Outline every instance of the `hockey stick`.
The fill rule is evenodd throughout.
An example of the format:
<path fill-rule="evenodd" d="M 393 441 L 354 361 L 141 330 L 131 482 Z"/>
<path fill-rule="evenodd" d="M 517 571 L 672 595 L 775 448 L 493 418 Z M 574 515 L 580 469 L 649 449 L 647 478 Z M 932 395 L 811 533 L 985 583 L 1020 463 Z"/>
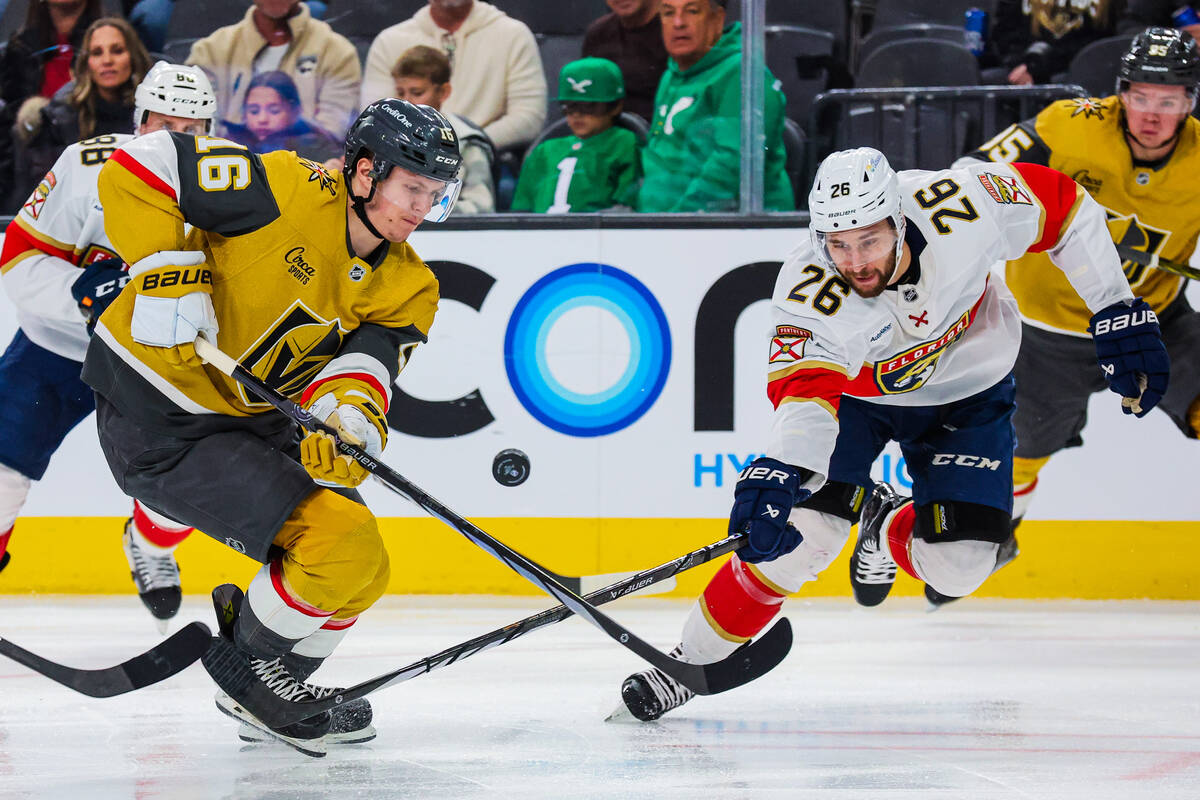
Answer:
<path fill-rule="evenodd" d="M 792 638 L 790 625 L 784 617 L 761 636 L 721 661 L 708 664 L 691 664 L 671 657 L 650 645 L 555 580 L 544 568 L 491 536 L 447 507 L 396 472 L 353 445 L 336 439 L 339 452 L 355 460 L 384 486 L 417 504 L 427 512 L 458 531 L 475 544 L 551 595 L 573 612 L 596 626 L 617 642 L 696 693 L 704 695 L 723 692 L 760 677 L 781 662 L 790 649 Z M 314 419 L 309 412 L 272 388 L 201 336 L 194 341 L 197 354 L 215 368 L 234 379 L 285 414 L 306 430 L 337 435 L 335 430 Z"/>
<path fill-rule="evenodd" d="M 191 622 L 171 636 L 145 652 L 116 666 L 100 669 L 83 669 L 70 667 L 50 661 L 23 648 L 6 639 L 0 638 L 0 653 L 38 673 L 82 694 L 99 698 L 111 697 L 146 687 L 172 676 L 201 658 L 212 642 L 212 634 L 209 628 L 201 622 Z"/>
<path fill-rule="evenodd" d="M 559 605 L 448 648 L 403 667 L 344 689 L 335 695 L 308 701 L 277 701 L 260 720 L 272 728 L 280 728 L 388 687 L 413 679 L 458 662 L 475 654 L 509 642 L 535 629 L 559 622 L 573 615 L 572 611 L 564 605 Z M 598 606 L 637 593 L 640 589 L 671 578 L 680 573 L 732 551 L 741 544 L 745 534 L 739 533 L 693 551 L 661 565 L 632 575 L 627 579 L 591 593 L 584 599 Z M 221 644 L 213 646 L 234 649 L 224 640 L 216 640 Z"/>
<path fill-rule="evenodd" d="M 1132 261 L 1140 265 L 1168 272 L 1191 279 L 1200 280 L 1200 270 L 1189 265 L 1173 261 L 1161 259 L 1157 254 L 1152 254 L 1121 244 L 1115 245 L 1119 255 L 1122 259 Z"/>

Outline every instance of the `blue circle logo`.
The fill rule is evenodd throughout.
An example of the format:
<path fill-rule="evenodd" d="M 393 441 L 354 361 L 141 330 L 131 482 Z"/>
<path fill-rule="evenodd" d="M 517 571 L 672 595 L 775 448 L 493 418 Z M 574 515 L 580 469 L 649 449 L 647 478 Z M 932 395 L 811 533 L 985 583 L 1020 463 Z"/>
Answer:
<path fill-rule="evenodd" d="M 535 283 L 518 301 L 507 326 L 504 345 L 506 372 L 518 399 L 529 413 L 552 430 L 578 437 L 600 436 L 624 429 L 641 417 L 656 401 L 665 384 L 671 361 L 671 339 L 665 313 L 648 289 L 632 275 L 608 265 L 593 263 L 577 263 L 555 270 Z M 630 347 L 628 362 L 617 380 L 599 392 L 581 393 L 567 388 L 550 372 L 547 356 L 547 343 L 551 329 L 566 313 L 584 307 L 598 308 L 614 316 L 628 336 Z"/>

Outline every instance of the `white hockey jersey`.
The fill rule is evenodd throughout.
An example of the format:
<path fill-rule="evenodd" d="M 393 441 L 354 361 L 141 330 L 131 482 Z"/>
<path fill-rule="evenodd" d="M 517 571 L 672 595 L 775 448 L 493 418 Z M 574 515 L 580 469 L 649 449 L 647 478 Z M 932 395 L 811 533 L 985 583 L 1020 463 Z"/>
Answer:
<path fill-rule="evenodd" d="M 70 290 L 82 267 L 101 259 L 118 257 L 105 233 L 102 209 L 97 194 L 98 175 L 107 158 L 133 136 L 126 134 L 108 134 L 71 144 L 61 155 L 6 229 L 0 266 L 4 287 L 17 309 L 18 324 L 32 342 L 63 357 L 82 362 L 89 341 L 84 319 Z"/>
<path fill-rule="evenodd" d="M 903 280 L 872 299 L 861 298 L 833 269 L 821 265 L 807 239 L 783 264 L 773 295 L 773 321 L 768 358 L 768 394 L 776 409 L 766 455 L 815 472 L 806 486 L 815 491 L 825 480 L 838 429 L 838 409 L 842 395 L 894 406 L 935 406 L 963 399 L 994 385 L 1013 369 L 1020 343 L 1020 318 L 1016 303 L 992 266 L 1028 252 L 1046 252 L 1093 312 L 1132 296 L 1106 227 L 1103 209 L 1069 177 L 1043 166 L 1018 164 L 985 164 L 934 172 L 913 170 L 897 173 L 913 263 Z"/>

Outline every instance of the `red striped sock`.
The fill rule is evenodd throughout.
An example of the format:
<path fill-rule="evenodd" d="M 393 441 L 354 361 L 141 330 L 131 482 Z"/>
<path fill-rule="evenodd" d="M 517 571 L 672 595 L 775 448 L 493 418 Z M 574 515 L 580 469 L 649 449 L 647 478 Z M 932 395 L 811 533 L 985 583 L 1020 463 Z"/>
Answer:
<path fill-rule="evenodd" d="M 133 513 L 134 526 L 144 539 L 151 544 L 162 549 L 172 549 L 182 542 L 194 529 L 190 527 L 175 527 L 169 528 L 156 524 L 145 512 L 140 503 L 135 501 Z"/>
<path fill-rule="evenodd" d="M 6 531 L 0 534 L 0 557 L 2 557 L 6 552 L 9 540 L 16 526 L 12 526 Z"/>
<path fill-rule="evenodd" d="M 704 591 L 701 600 L 707 619 L 722 637 L 731 640 L 748 640 L 762 630 L 779 611 L 785 597 L 767 585 L 753 572 L 753 568 L 734 556 L 719 569 Z"/>
<path fill-rule="evenodd" d="M 911 500 L 896 511 L 886 525 L 886 533 L 892 558 L 900 569 L 920 581 L 922 577 L 917 574 L 912 564 L 909 549 L 912 541 L 915 524 L 915 505 Z"/>

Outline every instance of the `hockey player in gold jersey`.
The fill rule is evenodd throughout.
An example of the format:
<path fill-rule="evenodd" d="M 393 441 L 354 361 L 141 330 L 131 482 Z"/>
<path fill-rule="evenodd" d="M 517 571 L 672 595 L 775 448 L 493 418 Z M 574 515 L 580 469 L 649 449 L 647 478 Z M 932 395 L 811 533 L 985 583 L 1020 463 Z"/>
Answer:
<path fill-rule="evenodd" d="M 388 98 L 366 108 L 348 133 L 342 176 L 287 151 L 258 156 L 226 140 L 161 133 L 138 138 L 112 156 L 99 178 L 108 236 L 130 268 L 132 282 L 99 319 L 82 375 L 96 391 L 100 442 L 117 482 L 126 493 L 264 564 L 244 595 L 230 590 L 222 629 L 246 660 L 238 675 L 217 674 L 219 709 L 243 722 L 243 739 L 276 738 L 308 754 L 322 755 L 328 743 L 364 741 L 375 736 L 365 699 L 280 730 L 271 730 L 254 715 L 262 692 L 303 700 L 310 688 L 304 682 L 388 585 L 388 558 L 375 520 L 354 489 L 368 474 L 360 465 L 337 453 L 331 436 L 299 433 L 291 421 L 197 357 L 193 341 L 202 334 L 260 377 L 376 456 L 386 444 L 389 389 L 417 344 L 426 340 L 438 303 L 437 280 L 405 240 L 423 219 L 444 220 L 458 192 L 459 145 L 449 123 L 430 108 Z"/>
<path fill-rule="evenodd" d="M 1178 263 L 1195 259 L 1200 224 L 1200 121 L 1192 116 L 1200 83 L 1200 58 L 1195 41 L 1182 31 L 1152 27 L 1136 37 L 1120 63 L 1115 95 L 1105 98 L 1079 98 L 1054 102 L 1034 118 L 1007 128 L 958 163 L 977 160 L 1034 162 L 1069 174 L 1105 208 L 1113 241 Z M 1088 334 L 1089 313 L 1062 273 L 1048 268 L 1046 253 L 1030 253 L 1006 265 L 1006 280 L 1017 299 L 1023 319 L 1022 345 L 1015 371 L 1017 384 L 1014 531 L 1037 488 L 1037 473 L 1059 449 L 1081 445 L 1089 396 L 1106 385 L 1095 370 Z M 1171 383 L 1159 406 L 1188 438 L 1200 436 L 1200 314 L 1191 309 L 1184 294 L 1185 279 L 1127 260 L 1123 266 L 1134 294 L 1142 296 L 1158 316 L 1171 363 Z M 1000 566 L 1016 555 L 1015 538 L 1001 550 Z M 926 595 L 935 605 L 948 600 L 927 588 Z"/>

